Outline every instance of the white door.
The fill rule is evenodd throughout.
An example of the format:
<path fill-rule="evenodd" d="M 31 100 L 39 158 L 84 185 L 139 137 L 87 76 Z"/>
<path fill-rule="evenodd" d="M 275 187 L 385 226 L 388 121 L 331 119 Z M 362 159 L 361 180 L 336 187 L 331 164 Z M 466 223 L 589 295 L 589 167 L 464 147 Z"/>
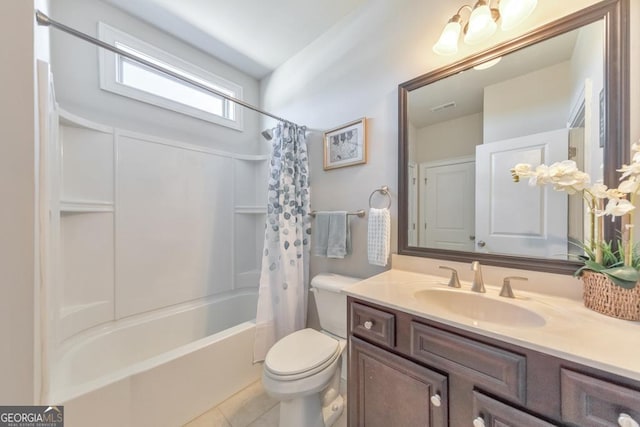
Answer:
<path fill-rule="evenodd" d="M 465 158 L 446 163 L 421 163 L 420 178 L 421 221 L 420 240 L 420 245 L 424 247 L 465 251 L 473 251 L 474 245 L 475 175 L 475 164 L 473 158 Z"/>
<path fill-rule="evenodd" d="M 417 246 L 418 242 L 418 182 L 417 184 L 418 176 L 418 169 L 416 163 L 408 163 L 408 180 L 407 184 L 408 192 L 408 246 Z"/>
<path fill-rule="evenodd" d="M 567 227 L 568 213 L 566 193 L 553 190 L 551 185 L 530 187 L 527 181 L 514 183 L 509 170 L 519 163 L 528 163 L 535 167 L 540 164 L 549 164 L 567 159 L 568 143 L 568 129 L 562 129 L 479 145 L 476 149 L 476 251 L 481 252 L 567 259 Z"/>

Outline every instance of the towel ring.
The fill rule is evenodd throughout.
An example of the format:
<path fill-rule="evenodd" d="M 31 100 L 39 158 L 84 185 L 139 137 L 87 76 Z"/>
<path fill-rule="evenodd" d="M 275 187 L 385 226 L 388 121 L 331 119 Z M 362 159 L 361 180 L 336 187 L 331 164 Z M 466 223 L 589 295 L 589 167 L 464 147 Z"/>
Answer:
<path fill-rule="evenodd" d="M 388 202 L 386 207 L 388 210 L 391 206 L 392 200 L 390 195 L 388 186 L 385 185 L 378 189 L 376 189 L 370 194 L 369 199 L 369 207 L 372 208 L 372 199 L 375 194 L 379 192 L 383 195 L 387 196 L 388 200 Z"/>

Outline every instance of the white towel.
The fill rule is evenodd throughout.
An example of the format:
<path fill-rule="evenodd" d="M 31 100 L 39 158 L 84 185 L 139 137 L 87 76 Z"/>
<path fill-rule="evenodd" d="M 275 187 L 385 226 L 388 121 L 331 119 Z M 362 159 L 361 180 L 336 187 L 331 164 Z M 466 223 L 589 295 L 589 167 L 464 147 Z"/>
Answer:
<path fill-rule="evenodd" d="M 368 260 L 371 265 L 386 266 L 390 251 L 390 237 L 391 221 L 389 209 L 385 208 L 380 209 L 376 208 L 370 208 L 368 220 Z"/>
<path fill-rule="evenodd" d="M 325 256 L 329 258 L 344 258 L 350 251 L 350 233 L 348 220 L 346 211 L 336 211 L 332 212 L 316 212 L 315 225 L 313 231 L 313 236 L 312 255 L 317 256 Z"/>

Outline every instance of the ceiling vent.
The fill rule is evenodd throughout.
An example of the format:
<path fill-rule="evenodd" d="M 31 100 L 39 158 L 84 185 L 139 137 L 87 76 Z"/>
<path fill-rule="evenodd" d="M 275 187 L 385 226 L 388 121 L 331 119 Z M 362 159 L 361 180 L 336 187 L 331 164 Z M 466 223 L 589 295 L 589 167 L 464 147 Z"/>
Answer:
<path fill-rule="evenodd" d="M 447 109 L 456 107 L 456 103 L 455 101 L 451 101 L 437 106 L 432 107 L 431 110 L 432 112 L 436 112 Z"/>

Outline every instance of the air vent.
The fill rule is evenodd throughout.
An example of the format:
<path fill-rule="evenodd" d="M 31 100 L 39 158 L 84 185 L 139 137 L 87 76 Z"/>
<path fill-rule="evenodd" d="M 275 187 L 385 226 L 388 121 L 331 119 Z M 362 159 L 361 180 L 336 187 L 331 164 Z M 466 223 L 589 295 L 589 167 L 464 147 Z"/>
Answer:
<path fill-rule="evenodd" d="M 455 101 L 451 101 L 437 106 L 432 107 L 431 110 L 433 112 L 437 112 L 445 109 L 452 108 L 456 107 L 456 103 Z"/>

